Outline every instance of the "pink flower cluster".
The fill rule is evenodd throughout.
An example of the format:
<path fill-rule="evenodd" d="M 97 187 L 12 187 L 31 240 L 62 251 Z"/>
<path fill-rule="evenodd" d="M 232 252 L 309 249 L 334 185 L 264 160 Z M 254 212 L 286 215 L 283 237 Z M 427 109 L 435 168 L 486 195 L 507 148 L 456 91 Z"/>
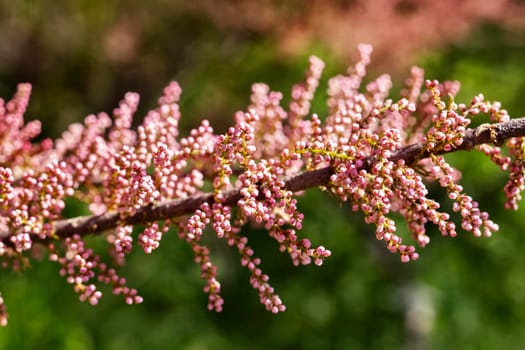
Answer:
<path fill-rule="evenodd" d="M 463 145 L 471 119 L 480 114 L 488 115 L 491 122 L 505 122 L 511 119 L 498 103 L 486 102 L 481 94 L 467 104 L 458 104 L 453 100 L 459 89 L 458 82 L 425 81 L 422 69 L 414 67 L 398 102 L 387 99 L 392 85 L 389 75 L 383 75 L 361 87 L 372 50 L 370 45 L 359 45 L 357 62 L 345 74 L 330 78 L 328 90 L 328 114 L 324 119 L 314 114 L 309 118 L 310 106 L 324 66 L 320 58 L 310 58 L 305 81 L 294 86 L 289 107 L 282 106 L 282 94 L 261 83 L 253 85 L 251 103 L 246 111 L 236 113 L 233 125 L 222 135 L 216 135 L 206 120 L 184 137 L 179 135 L 181 89 L 176 82 L 167 86 L 157 108 L 149 112 L 136 130 L 132 130 L 132 117 L 140 100 L 137 94 L 128 93 L 110 116 L 104 113 L 86 117 L 84 123 L 71 125 L 58 140 L 31 141 L 41 131 L 39 122 L 24 123 L 23 116 L 29 99 L 30 85 L 21 84 L 11 102 L 0 101 L 0 257 L 3 266 L 20 268 L 37 245 L 48 248 L 49 259 L 60 264 L 60 273 L 85 302 L 97 304 L 102 295 L 96 283 L 109 284 L 129 305 L 143 300 L 116 271 L 138 242 L 147 255 L 159 247 L 162 236 L 177 228 L 179 237 L 190 245 L 200 269 L 210 310 L 222 311 L 223 306 L 218 271 L 202 238 L 212 233 L 239 252 L 242 265 L 250 271 L 250 282 L 266 309 L 274 313 L 286 310 L 271 284 L 243 229 L 249 223 L 265 228 L 294 265 L 322 264 L 332 253 L 322 245 L 316 246 L 301 234 L 304 216 L 296 204 L 301 190 L 318 185 L 363 214 L 365 222 L 375 225 L 376 239 L 383 241 L 390 253 L 398 253 L 402 262 L 419 259 L 416 248 L 397 233 L 394 212 L 404 217 L 414 243 L 423 248 L 431 241 L 426 228 L 433 223 L 443 235 L 457 236 L 454 214 L 439 211 L 441 205 L 430 196 L 425 183 L 432 180 L 446 190 L 463 229 L 477 236 L 489 236 L 499 228 L 458 183 L 460 173 L 447 163 L 443 155 Z M 491 134 L 492 145 L 475 145 L 503 170 L 510 170 L 510 179 L 505 188 L 507 207 L 515 209 L 524 186 L 524 138 L 514 137 L 507 140 L 507 155 L 502 150 L 500 140 Z M 88 202 L 92 217 L 65 219 L 62 213 L 70 196 Z M 87 245 L 82 237 L 89 233 L 104 235 L 113 261 L 107 262 Z M 0 297 L 0 324 L 6 324 L 6 309 Z M 315 177 L 327 168 L 330 174 L 322 181 Z M 406 152 L 415 147 L 421 151 L 409 156 Z M 142 224 L 142 230 L 134 231 L 134 224 Z"/>
<path fill-rule="evenodd" d="M 93 282 L 95 278 L 100 282 L 107 284 L 112 286 L 114 295 L 123 295 L 127 304 L 142 303 L 142 298 L 138 296 L 136 290 L 126 286 L 126 280 L 118 276 L 115 269 L 109 268 L 106 264 L 101 262 L 99 256 L 95 255 L 92 249 L 85 246 L 85 242 L 77 235 L 64 239 L 63 244 L 65 249 L 62 251 L 58 249 L 52 243 L 48 246 L 50 253 L 49 260 L 58 262 L 61 266 L 60 275 L 66 278 L 67 283 L 72 284 L 81 301 L 87 301 L 93 305 L 97 304 L 102 295 Z"/>

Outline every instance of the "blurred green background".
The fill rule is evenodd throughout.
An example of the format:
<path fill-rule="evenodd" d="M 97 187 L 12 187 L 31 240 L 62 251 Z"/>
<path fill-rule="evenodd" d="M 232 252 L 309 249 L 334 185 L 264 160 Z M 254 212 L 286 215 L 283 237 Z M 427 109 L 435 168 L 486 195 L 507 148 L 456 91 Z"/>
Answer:
<path fill-rule="evenodd" d="M 333 256 L 321 267 L 312 266 L 295 268 L 263 231 L 253 230 L 248 233 L 251 244 L 263 261 L 262 267 L 287 306 L 287 312 L 275 316 L 266 312 L 249 284 L 247 271 L 240 267 L 238 255 L 221 242 L 209 239 L 218 268 L 226 305 L 222 314 L 208 313 L 198 269 L 192 261 L 192 251 L 173 234 L 164 236 L 160 249 L 149 257 L 137 248 L 121 272 L 146 300 L 139 306 L 128 306 L 105 289 L 105 296 L 96 308 L 79 302 L 71 287 L 58 275 L 58 267 L 54 263 L 35 261 L 32 268 L 19 273 L 1 270 L 0 287 L 10 315 L 9 326 L 0 330 L 0 349 L 446 349 L 520 349 L 525 342 L 525 254 L 523 210 L 513 213 L 502 210 L 505 175 L 477 153 L 449 155 L 449 160 L 463 170 L 462 185 L 500 225 L 500 232 L 490 239 L 461 234 L 456 238 L 443 238 L 433 229 L 431 245 L 420 250 L 421 260 L 405 265 L 375 240 L 373 228 L 362 223 L 362 217 L 317 190 L 308 191 L 299 204 L 305 214 L 304 235 L 332 250 Z M 224 10 L 208 1 L 72 1 L 48 1 L 0 1 L 0 96 L 10 97 L 19 81 L 32 82 L 33 94 L 26 118 L 43 120 L 44 135 L 56 137 L 71 123 L 90 113 L 113 110 L 126 91 L 139 91 L 142 100 L 137 119 L 153 107 L 163 88 L 170 80 L 177 80 L 184 90 L 181 103 L 183 131 L 197 125 L 202 118 L 210 119 L 216 130 L 225 130 L 234 112 L 248 105 L 251 83 L 261 81 L 287 95 L 293 83 L 302 80 L 309 54 L 318 55 L 328 64 L 312 110 L 322 114 L 327 77 L 343 72 L 352 59 L 343 51 L 334 50 L 334 43 L 312 37 L 297 46 L 285 33 L 312 30 L 309 26 L 317 23 L 298 1 L 289 1 L 287 7 L 268 0 L 244 9 L 242 1 L 225 1 Z M 488 22 L 481 15 L 459 34 L 420 50 L 410 47 L 406 60 L 389 62 L 382 54 L 370 68 L 370 78 L 388 70 L 399 88 L 411 63 L 424 67 L 429 78 L 460 80 L 463 87 L 458 100 L 466 102 L 480 91 L 488 98 L 501 101 L 514 117 L 525 113 L 525 31 L 499 17 Z M 405 16 L 428 16 L 432 13 L 420 13 L 415 2 L 398 1 L 392 20 L 402 27 Z M 377 52 L 403 50 L 404 43 L 373 42 Z M 327 1 L 327 6 L 341 6 L 341 11 L 353 11 L 352 1 Z M 416 34 L 407 32 L 406 43 L 416 39 L 409 35 L 420 35 L 425 43 L 425 29 Z M 351 34 L 348 41 L 339 41 L 339 45 L 355 45 Z M 398 229 L 405 234 L 406 229 L 401 222 Z"/>

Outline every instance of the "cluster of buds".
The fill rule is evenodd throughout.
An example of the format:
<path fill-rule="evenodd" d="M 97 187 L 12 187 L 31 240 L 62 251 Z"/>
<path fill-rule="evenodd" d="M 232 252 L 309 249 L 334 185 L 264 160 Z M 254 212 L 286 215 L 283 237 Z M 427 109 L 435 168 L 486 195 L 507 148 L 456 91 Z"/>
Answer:
<path fill-rule="evenodd" d="M 103 113 L 86 117 L 84 123 L 73 124 L 58 140 L 32 141 L 40 131 L 40 122 L 33 121 L 26 124 L 23 119 L 31 89 L 30 84 L 20 84 L 16 95 L 8 102 L 0 101 L 0 258 L 3 267 L 21 268 L 37 246 L 47 248 L 49 259 L 60 264 L 60 273 L 79 295 L 80 299 L 96 305 L 103 295 L 96 283 L 108 284 L 130 304 L 143 302 L 141 298 L 116 271 L 138 242 L 147 255 L 158 248 L 163 235 L 174 229 L 192 248 L 209 296 L 208 309 L 221 311 L 224 303 L 216 268 L 201 237 L 213 233 L 239 252 L 242 265 L 250 271 L 250 282 L 267 310 L 278 314 L 286 308 L 274 290 L 243 230 L 246 225 L 254 224 L 265 228 L 294 265 L 321 264 L 332 252 L 321 245 L 316 246 L 301 233 L 304 215 L 297 208 L 298 197 L 306 188 L 319 187 L 363 214 L 365 222 L 374 225 L 376 238 L 384 242 L 388 251 L 399 254 L 401 262 L 419 259 L 415 246 L 424 247 L 430 242 L 426 224 L 434 224 L 443 235 L 458 235 L 453 215 L 440 210 L 440 204 L 429 196 L 426 183 L 434 182 L 446 190 L 463 229 L 477 236 L 489 236 L 499 228 L 458 183 L 459 172 L 446 162 L 442 154 L 463 149 L 481 151 L 503 170 L 510 170 L 510 178 L 505 188 L 508 208 L 516 209 L 524 185 L 524 119 L 511 119 L 498 102 L 486 102 L 481 94 L 467 104 L 458 104 L 453 100 L 459 89 L 458 82 L 425 81 L 422 69 L 414 67 L 398 102 L 387 99 L 392 84 L 388 75 L 383 75 L 362 87 L 372 49 L 370 45 L 359 45 L 357 62 L 345 74 L 330 78 L 328 92 L 328 115 L 323 118 L 310 114 L 310 106 L 324 66 L 319 58 L 311 57 L 304 82 L 293 87 L 290 106 L 282 106 L 282 94 L 261 83 L 253 85 L 251 102 L 246 111 L 236 113 L 233 125 L 223 134 L 216 134 L 206 120 L 184 137 L 179 135 L 179 100 L 182 92 L 177 82 L 167 86 L 157 108 L 148 113 L 136 130 L 132 129 L 132 117 L 140 100 L 138 94 L 128 93 L 111 116 Z M 72 218 L 62 217 L 67 200 L 71 196 L 87 203 L 92 216 Z M 83 237 L 98 234 L 106 239 L 112 260 L 106 262 L 88 246 Z M 396 231 L 395 212 L 404 218 L 413 237 L 401 237 Z M 468 129 L 472 117 L 486 114 L 491 122 L 474 129 Z M 7 324 L 6 308 L 0 296 L 0 324 Z M 132 229 L 139 223 L 142 231 Z"/>

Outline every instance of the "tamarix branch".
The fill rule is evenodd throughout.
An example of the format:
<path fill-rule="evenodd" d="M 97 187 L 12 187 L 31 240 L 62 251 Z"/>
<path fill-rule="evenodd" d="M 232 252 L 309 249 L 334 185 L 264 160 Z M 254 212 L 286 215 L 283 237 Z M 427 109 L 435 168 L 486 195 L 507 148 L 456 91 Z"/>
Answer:
<path fill-rule="evenodd" d="M 251 272 L 250 283 L 258 291 L 261 303 L 271 312 L 285 311 L 285 307 L 259 267 L 261 262 L 249 245 L 243 227 L 252 223 L 262 225 L 296 265 L 313 263 L 319 266 L 332 253 L 322 246 L 313 247 L 309 239 L 297 237 L 302 227 L 303 215 L 297 208 L 297 201 L 304 190 L 318 186 L 363 215 L 365 222 L 375 225 L 375 236 L 404 262 L 419 258 L 415 246 L 423 247 L 428 244 L 427 226 L 433 223 L 444 236 L 457 236 L 458 227 L 477 236 L 489 236 L 499 228 L 458 183 L 459 171 L 445 161 L 443 154 L 460 150 L 481 151 L 502 170 L 509 172 L 509 179 L 504 188 L 507 208 L 516 209 L 524 186 L 525 118 L 511 119 L 498 102 L 485 101 L 482 95 L 475 96 L 468 104 L 457 104 L 454 99 L 459 89 L 459 82 L 424 81 L 422 69 L 414 67 L 398 102 L 387 99 L 391 86 L 389 75 L 383 75 L 362 87 L 372 48 L 367 45 L 359 45 L 357 62 L 346 73 L 330 79 L 327 98 L 328 112 L 323 119 L 309 111 L 324 65 L 320 59 L 311 56 L 304 83 L 294 85 L 288 109 L 281 105 L 282 93 L 270 91 L 266 84 L 254 84 L 248 111 L 235 113 L 233 125 L 223 134 L 216 134 L 206 120 L 184 137 L 179 135 L 179 101 L 181 90 L 176 82 L 166 87 L 157 109 L 150 111 L 136 130 L 130 129 L 139 98 L 136 93 L 128 93 L 111 117 L 103 113 L 88 116 L 82 124 L 74 124 L 57 140 L 32 141 L 40 132 L 40 121 L 23 123 L 31 89 L 30 84 L 20 84 L 14 98 L 6 103 L 0 99 L 0 258 L 4 267 L 23 268 L 35 247 L 47 249 L 49 259 L 59 264 L 61 273 L 83 300 L 96 305 L 102 294 L 96 284 L 108 284 L 130 304 L 143 302 L 141 298 L 116 271 L 137 243 L 149 254 L 159 247 L 162 236 L 174 231 L 192 248 L 209 296 L 208 309 L 221 311 L 223 304 L 216 268 L 202 239 L 204 234 L 214 234 L 240 253 L 241 263 Z M 444 187 L 460 220 L 456 224 L 437 201 L 428 197 L 427 182 Z M 114 261 L 105 263 L 84 241 L 85 235 L 103 235 Z M 92 215 L 66 219 L 62 214 L 70 197 L 88 203 Z M 392 213 L 400 214 L 405 220 L 415 244 L 407 244 L 397 235 Z M 0 324 L 7 325 L 7 311 L 0 295 Z M 487 122 L 473 128 L 468 127 L 473 118 L 485 114 Z"/>

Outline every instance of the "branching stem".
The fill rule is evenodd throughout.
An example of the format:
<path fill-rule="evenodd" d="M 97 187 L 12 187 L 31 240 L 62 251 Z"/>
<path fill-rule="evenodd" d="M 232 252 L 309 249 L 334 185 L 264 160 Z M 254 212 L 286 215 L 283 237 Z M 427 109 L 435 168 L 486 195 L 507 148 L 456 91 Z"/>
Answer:
<path fill-rule="evenodd" d="M 134 214 L 123 219 L 117 212 L 110 212 L 100 215 L 95 215 L 55 221 L 54 228 L 55 235 L 61 238 L 69 237 L 75 234 L 82 236 L 93 234 L 114 228 L 120 224 L 137 224 L 173 218 L 192 213 L 200 207 L 204 202 L 213 203 L 214 199 L 211 192 L 182 199 L 177 199 L 143 207 Z M 461 145 L 448 152 L 442 151 L 437 153 L 447 153 L 460 150 L 471 150 L 474 146 L 487 143 L 501 145 L 507 138 L 525 136 L 525 116 L 502 123 L 488 124 L 483 124 L 475 128 L 468 129 Z M 323 168 L 298 174 L 286 180 L 286 189 L 295 192 L 305 190 L 309 188 L 328 185 L 333 172 L 332 167 L 328 166 Z M 429 152 L 425 151 L 423 143 L 416 143 L 401 148 L 394 152 L 390 159 L 394 161 L 403 159 L 409 164 L 429 156 Z M 240 197 L 239 190 L 231 190 L 225 196 L 225 204 L 235 206 Z M 371 156 L 365 163 L 364 167 L 370 167 L 374 161 Z"/>

